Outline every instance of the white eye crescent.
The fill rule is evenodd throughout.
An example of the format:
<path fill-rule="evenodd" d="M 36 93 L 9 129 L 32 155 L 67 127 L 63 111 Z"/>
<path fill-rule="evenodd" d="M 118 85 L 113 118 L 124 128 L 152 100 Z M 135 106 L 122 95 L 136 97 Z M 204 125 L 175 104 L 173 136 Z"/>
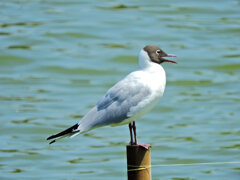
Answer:
<path fill-rule="evenodd" d="M 159 50 L 156 50 L 156 54 L 160 54 L 161 50 L 157 49 Z"/>

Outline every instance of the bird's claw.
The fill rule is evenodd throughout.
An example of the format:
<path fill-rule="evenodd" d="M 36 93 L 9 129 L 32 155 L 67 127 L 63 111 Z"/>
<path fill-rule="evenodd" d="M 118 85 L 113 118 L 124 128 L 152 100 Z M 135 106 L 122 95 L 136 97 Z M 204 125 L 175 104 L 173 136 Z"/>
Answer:
<path fill-rule="evenodd" d="M 148 150 L 149 148 L 150 150 L 151 146 L 150 144 L 141 144 L 131 143 L 130 141 L 130 145 L 133 146 L 138 146 Z"/>

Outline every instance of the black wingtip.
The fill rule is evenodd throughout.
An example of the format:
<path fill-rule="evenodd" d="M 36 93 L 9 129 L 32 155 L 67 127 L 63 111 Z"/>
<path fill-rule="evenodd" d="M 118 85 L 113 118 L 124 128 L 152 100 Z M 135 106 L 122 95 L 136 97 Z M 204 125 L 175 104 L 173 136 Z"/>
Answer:
<path fill-rule="evenodd" d="M 63 136 L 67 134 L 72 134 L 73 133 L 80 132 L 75 130 L 78 128 L 79 124 L 76 124 L 67 129 L 57 134 L 49 136 L 46 140 L 49 140 L 57 138 Z M 57 141 L 55 140 L 54 140 L 49 143 L 51 144 L 55 142 Z"/>
<path fill-rule="evenodd" d="M 54 138 L 54 135 L 50 136 L 45 140 L 49 140 Z"/>
<path fill-rule="evenodd" d="M 57 141 L 55 140 L 54 140 L 49 143 L 50 144 L 55 143 Z"/>

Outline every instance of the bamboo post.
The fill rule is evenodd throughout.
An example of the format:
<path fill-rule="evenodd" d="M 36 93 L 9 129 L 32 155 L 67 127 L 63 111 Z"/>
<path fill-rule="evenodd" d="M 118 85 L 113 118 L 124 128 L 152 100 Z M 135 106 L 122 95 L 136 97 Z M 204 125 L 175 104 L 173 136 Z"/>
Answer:
<path fill-rule="evenodd" d="M 127 162 L 128 176 L 128 180 L 151 180 L 151 160 L 150 145 L 146 148 L 140 145 L 127 145 L 126 149 L 127 151 Z"/>

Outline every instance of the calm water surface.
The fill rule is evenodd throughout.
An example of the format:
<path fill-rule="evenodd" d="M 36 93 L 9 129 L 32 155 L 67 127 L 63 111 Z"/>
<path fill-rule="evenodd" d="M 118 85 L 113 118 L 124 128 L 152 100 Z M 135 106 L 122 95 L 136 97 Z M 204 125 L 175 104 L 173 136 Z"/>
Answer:
<path fill-rule="evenodd" d="M 164 64 L 167 74 L 167 86 L 165 94 L 158 105 L 149 113 L 137 121 L 138 134 L 140 142 L 152 144 L 152 165 L 164 165 L 180 163 L 195 163 L 233 161 L 240 161 L 240 112 L 240 82 L 240 1 L 236 0 L 170 1 L 125 1 L 108 0 L 102 1 L 53 0 L 55 1 L 39 0 L 32 1 L 26 0 L 0 0 L 0 121 L 1 125 L 0 134 L 0 179 L 7 180 L 24 179 L 28 180 L 53 179 L 119 180 L 126 179 L 126 170 L 125 147 L 129 140 L 128 129 L 127 125 L 113 128 L 106 127 L 92 131 L 73 139 L 66 139 L 50 146 L 46 143 L 46 137 L 63 129 L 78 121 L 99 99 L 113 84 L 138 67 L 137 62 L 137 56 L 140 49 L 147 44 L 157 44 L 167 52 L 177 54 L 179 64 Z M 153 180 L 230 180 L 236 180 L 240 178 L 240 164 L 225 164 L 219 165 L 184 166 L 172 167 L 152 167 Z"/>

